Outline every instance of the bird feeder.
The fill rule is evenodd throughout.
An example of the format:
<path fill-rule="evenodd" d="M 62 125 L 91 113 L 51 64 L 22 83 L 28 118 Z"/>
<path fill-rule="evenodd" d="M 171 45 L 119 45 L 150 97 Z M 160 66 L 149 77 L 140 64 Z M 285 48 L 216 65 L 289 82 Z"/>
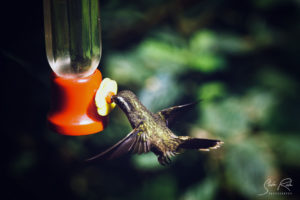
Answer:
<path fill-rule="evenodd" d="M 94 99 L 97 90 L 102 80 L 101 72 L 96 68 L 99 64 L 101 56 L 101 36 L 99 10 L 98 0 L 74 0 L 70 1 L 64 0 L 44 0 L 44 16 L 45 38 L 47 58 L 53 72 L 51 76 L 52 92 L 51 108 L 48 114 L 48 121 L 50 128 L 59 133 L 66 135 L 71 135 L 75 136 L 92 134 L 102 131 L 105 127 L 107 123 L 107 117 L 98 115 Z"/>

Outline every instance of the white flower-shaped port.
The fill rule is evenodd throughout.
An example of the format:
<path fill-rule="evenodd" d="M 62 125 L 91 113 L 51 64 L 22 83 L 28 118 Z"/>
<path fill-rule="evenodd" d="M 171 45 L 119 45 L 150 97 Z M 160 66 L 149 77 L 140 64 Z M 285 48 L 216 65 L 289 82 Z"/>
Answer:
<path fill-rule="evenodd" d="M 103 79 L 98 90 L 97 91 L 95 97 L 95 102 L 97 107 L 97 111 L 99 115 L 103 116 L 107 116 L 114 108 L 117 105 L 113 102 L 111 102 L 111 96 L 117 94 L 117 85 L 116 81 L 109 79 L 111 78 L 106 78 L 104 79 Z"/>

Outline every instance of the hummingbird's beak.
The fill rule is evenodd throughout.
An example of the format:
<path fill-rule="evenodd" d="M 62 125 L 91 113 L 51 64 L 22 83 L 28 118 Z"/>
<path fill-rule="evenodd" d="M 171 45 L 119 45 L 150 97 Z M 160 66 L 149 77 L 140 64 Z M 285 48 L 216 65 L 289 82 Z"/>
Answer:
<path fill-rule="evenodd" d="M 117 101 L 118 97 L 117 95 L 113 95 L 111 98 L 112 101 L 116 103 L 117 103 L 118 99 Z"/>

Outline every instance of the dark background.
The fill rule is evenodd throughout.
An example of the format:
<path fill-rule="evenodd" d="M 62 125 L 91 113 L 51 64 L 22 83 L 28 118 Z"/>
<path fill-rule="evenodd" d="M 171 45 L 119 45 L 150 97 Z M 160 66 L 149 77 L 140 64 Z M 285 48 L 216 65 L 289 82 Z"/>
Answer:
<path fill-rule="evenodd" d="M 105 149 L 127 134 L 130 130 L 129 124 L 118 108 L 112 112 L 109 126 L 103 133 L 81 137 L 62 136 L 47 129 L 46 116 L 49 109 L 50 85 L 49 76 L 51 71 L 46 58 L 44 41 L 42 1 L 6 1 L 1 3 L 1 44 L 0 48 L 1 84 L 2 143 L 3 193 L 4 199 L 160 199 L 182 199 L 186 200 L 201 199 L 299 199 L 299 159 L 300 101 L 299 86 L 300 2 L 296 0 L 250 0 L 246 1 L 230 0 L 185 0 L 126 1 L 116 0 L 109 1 L 101 0 L 101 11 L 103 52 L 99 69 L 105 77 L 109 77 L 117 81 L 120 89 L 130 89 L 140 96 L 143 103 L 153 111 L 177 104 L 190 102 L 199 99 L 203 100 L 195 110 L 184 116 L 174 128 L 177 134 L 214 138 L 219 138 L 226 143 L 221 149 L 208 153 L 188 152 L 175 158 L 171 166 L 161 168 L 152 154 L 137 156 L 126 156 L 113 161 L 87 163 L 83 160 Z M 277 185 L 284 177 L 293 179 L 290 195 L 277 195 L 260 197 L 256 194 L 264 192 L 263 183 L 270 177 Z M 280 192 L 287 191 L 281 187 Z"/>

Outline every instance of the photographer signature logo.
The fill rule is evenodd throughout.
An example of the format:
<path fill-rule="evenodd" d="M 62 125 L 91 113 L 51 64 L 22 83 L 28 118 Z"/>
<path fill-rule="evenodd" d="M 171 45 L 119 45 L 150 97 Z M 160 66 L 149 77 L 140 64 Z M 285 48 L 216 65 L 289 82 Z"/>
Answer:
<path fill-rule="evenodd" d="M 260 195 L 258 196 L 269 195 L 292 195 L 291 187 L 293 186 L 292 184 L 292 180 L 291 178 L 287 178 L 281 179 L 282 180 L 276 182 L 270 178 L 269 178 L 265 181 L 264 186 L 265 192 L 257 195 Z"/>

